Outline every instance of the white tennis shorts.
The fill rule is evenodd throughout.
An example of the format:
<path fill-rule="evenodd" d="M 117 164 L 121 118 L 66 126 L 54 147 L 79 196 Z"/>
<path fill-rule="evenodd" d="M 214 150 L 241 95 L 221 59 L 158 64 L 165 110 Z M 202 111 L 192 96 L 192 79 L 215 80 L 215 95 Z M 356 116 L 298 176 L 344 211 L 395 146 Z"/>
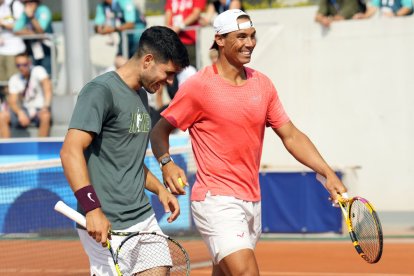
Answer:
<path fill-rule="evenodd" d="M 242 200 L 229 196 L 213 196 L 208 192 L 204 201 L 192 201 L 191 205 L 194 222 L 204 241 L 208 247 L 213 261 L 216 265 L 225 257 L 233 253 L 242 249 L 254 249 L 261 234 L 261 202 L 251 202 Z"/>
<path fill-rule="evenodd" d="M 112 257 L 107 247 L 102 247 L 101 243 L 98 243 L 88 235 L 87 231 L 82 229 L 78 229 L 79 236 L 84 249 L 89 258 L 90 266 L 90 276 L 110 276 L 117 275 Z M 122 254 L 122 257 L 119 261 L 119 265 L 122 270 L 126 269 L 135 273 L 151 268 L 161 266 L 171 266 L 172 264 L 170 253 L 167 249 L 166 252 L 161 252 L 157 251 L 157 257 L 151 256 L 139 256 L 139 259 L 135 261 L 124 259 L 125 254 Z M 131 232 L 144 231 L 162 233 L 154 214 L 146 220 L 126 229 L 118 229 L 113 231 L 124 232 Z M 111 246 L 114 252 L 125 238 L 125 236 L 119 236 L 111 235 Z M 152 241 L 147 238 L 143 245 L 141 240 L 141 246 L 153 247 L 160 248 L 154 244 L 161 241 Z M 149 267 L 146 258 L 151 258 L 151 264 Z M 131 263 L 135 266 L 133 268 L 129 267 Z M 151 252 L 151 250 L 142 250 L 147 252 Z M 127 253 L 126 256 L 130 256 Z"/>

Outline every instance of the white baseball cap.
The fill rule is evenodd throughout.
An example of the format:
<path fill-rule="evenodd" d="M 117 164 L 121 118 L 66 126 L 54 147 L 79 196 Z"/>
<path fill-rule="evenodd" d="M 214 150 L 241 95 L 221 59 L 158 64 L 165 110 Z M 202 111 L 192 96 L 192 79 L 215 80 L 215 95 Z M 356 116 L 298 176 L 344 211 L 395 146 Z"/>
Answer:
<path fill-rule="evenodd" d="M 237 23 L 237 19 L 242 16 L 245 16 L 250 19 L 249 15 L 241 10 L 237 9 L 230 9 L 223 12 L 218 15 L 215 19 L 213 25 L 215 33 L 220 35 L 236 31 L 243 29 L 247 29 L 253 27 L 253 24 L 251 20 L 241 23 Z M 218 48 L 218 45 L 214 42 L 211 48 Z"/>
<path fill-rule="evenodd" d="M 242 29 L 246 29 L 254 26 L 251 20 L 240 24 L 236 20 L 241 16 L 247 16 L 250 20 L 250 16 L 241 10 L 237 9 L 230 9 L 228 10 L 223 12 L 218 15 L 215 19 L 213 25 L 216 34 L 224 34 Z"/>

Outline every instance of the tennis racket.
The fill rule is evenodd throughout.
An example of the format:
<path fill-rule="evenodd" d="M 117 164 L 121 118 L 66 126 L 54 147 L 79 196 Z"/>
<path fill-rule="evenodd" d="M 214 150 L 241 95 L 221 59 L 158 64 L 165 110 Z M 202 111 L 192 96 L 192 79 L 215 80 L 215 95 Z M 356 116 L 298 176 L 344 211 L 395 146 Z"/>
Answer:
<path fill-rule="evenodd" d="M 183 275 L 187 276 L 190 275 L 190 263 L 188 255 L 184 248 L 175 240 L 163 234 L 152 232 L 122 232 L 110 231 L 110 235 L 121 236 L 125 237 L 116 249 L 112 248 L 110 240 L 108 240 L 107 245 L 113 259 L 118 276 L 141 275 L 150 275 L 162 276 L 166 275 L 179 276 Z M 54 209 L 62 214 L 66 216 L 85 228 L 86 228 L 86 218 L 81 214 L 67 205 L 62 201 L 58 201 L 55 205 Z"/>
<path fill-rule="evenodd" d="M 358 196 L 349 199 L 347 193 L 338 196 L 338 204 L 342 211 L 351 240 L 358 254 L 367 262 L 372 264 L 378 262 L 381 258 L 383 250 L 383 234 L 381 224 L 378 216 L 372 204 L 367 200 Z M 316 178 L 326 187 L 326 178 L 321 175 L 317 174 Z"/>

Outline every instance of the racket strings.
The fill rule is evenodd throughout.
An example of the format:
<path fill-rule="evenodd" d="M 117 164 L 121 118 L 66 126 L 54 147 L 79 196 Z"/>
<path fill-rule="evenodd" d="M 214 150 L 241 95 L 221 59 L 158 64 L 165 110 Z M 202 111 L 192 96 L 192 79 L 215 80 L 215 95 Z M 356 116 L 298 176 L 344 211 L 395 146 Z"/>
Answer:
<path fill-rule="evenodd" d="M 368 206 L 363 202 L 359 200 L 355 200 L 351 206 L 350 217 L 354 232 L 358 241 L 359 245 L 369 261 L 374 262 L 378 261 L 382 250 L 382 236 L 379 221 L 376 216 L 374 211 Z"/>
<path fill-rule="evenodd" d="M 189 268 L 187 255 L 179 245 L 173 241 L 163 236 L 149 233 L 141 233 L 127 238 L 121 245 L 117 251 L 120 270 L 124 276 L 135 275 L 161 276 L 168 275 L 178 276 L 183 275 L 188 275 Z"/>

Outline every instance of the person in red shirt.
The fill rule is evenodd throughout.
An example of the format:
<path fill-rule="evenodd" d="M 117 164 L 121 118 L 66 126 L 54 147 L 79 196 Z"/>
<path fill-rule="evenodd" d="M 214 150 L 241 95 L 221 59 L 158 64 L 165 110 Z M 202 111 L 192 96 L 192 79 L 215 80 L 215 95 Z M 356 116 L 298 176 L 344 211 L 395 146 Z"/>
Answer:
<path fill-rule="evenodd" d="M 186 30 L 186 28 L 199 26 L 198 22 L 201 17 L 201 13 L 205 8 L 206 4 L 206 0 L 166 0 L 165 9 L 165 25 L 169 27 L 175 31 L 179 36 L 182 42 L 187 48 L 190 60 L 190 64 L 197 68 L 196 59 L 196 29 Z"/>
<path fill-rule="evenodd" d="M 218 49 L 219 55 L 217 62 L 199 71 L 182 85 L 166 110 L 161 113 L 162 117 L 155 126 L 151 134 L 151 143 L 154 154 L 160 162 L 165 182 L 173 193 L 184 194 L 183 184 L 188 185 L 184 172 L 171 159 L 169 152 L 169 134 L 176 128 L 189 131 L 197 168 L 196 180 L 191 191 L 191 205 L 194 222 L 210 252 L 213 263 L 213 275 L 240 275 L 259 276 L 259 271 L 254 250 L 261 233 L 261 199 L 259 181 L 259 172 L 265 129 L 270 126 L 281 140 L 288 151 L 300 162 L 320 174 L 326 177 L 328 190 L 333 201 L 337 201 L 337 193 L 347 192 L 345 187 L 332 169 L 324 160 L 310 139 L 294 125 L 286 113 L 271 80 L 263 74 L 244 65 L 250 62 L 252 53 L 256 45 L 256 31 L 249 16 L 241 10 L 232 9 L 219 14 L 214 21 L 215 39 L 212 48 Z"/>

